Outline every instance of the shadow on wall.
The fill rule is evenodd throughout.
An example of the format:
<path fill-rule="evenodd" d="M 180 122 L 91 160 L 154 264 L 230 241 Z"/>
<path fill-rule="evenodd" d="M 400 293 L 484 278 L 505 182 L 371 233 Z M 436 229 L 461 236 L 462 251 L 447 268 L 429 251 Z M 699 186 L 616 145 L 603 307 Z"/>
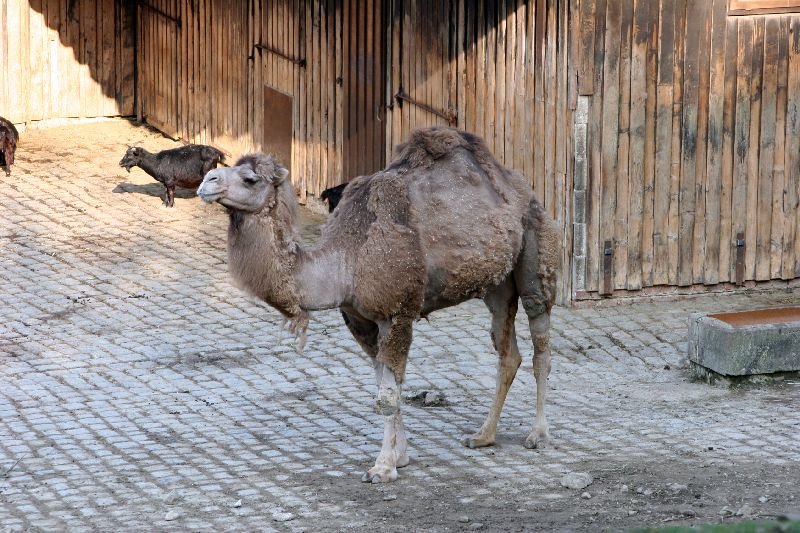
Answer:
<path fill-rule="evenodd" d="M 6 63 L 7 72 L 2 72 L 4 82 L 0 88 L 0 109 L 6 109 L 10 120 L 17 123 L 60 118 L 82 118 L 129 115 L 134 113 L 134 56 L 136 0 L 71 0 L 61 1 L 23 0 L 0 4 L 0 18 L 8 28 L 5 41 L 0 36 L 0 63 Z"/>

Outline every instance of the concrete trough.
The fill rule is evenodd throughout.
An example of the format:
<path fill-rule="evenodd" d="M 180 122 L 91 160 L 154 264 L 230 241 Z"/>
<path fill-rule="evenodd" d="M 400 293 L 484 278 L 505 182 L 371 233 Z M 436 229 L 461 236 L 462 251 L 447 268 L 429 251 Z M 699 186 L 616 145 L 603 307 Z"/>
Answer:
<path fill-rule="evenodd" d="M 723 376 L 744 376 L 782 372 L 800 371 L 800 307 L 785 307 L 729 313 L 711 314 L 691 314 L 689 320 L 689 361 Z"/>

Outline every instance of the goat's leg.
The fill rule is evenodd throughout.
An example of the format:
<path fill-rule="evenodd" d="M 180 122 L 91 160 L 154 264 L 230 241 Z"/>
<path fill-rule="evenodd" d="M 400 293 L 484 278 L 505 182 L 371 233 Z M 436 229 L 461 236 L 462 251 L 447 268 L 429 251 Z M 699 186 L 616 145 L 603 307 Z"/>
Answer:
<path fill-rule="evenodd" d="M 166 190 L 165 207 L 174 207 L 174 199 L 175 185 L 167 185 Z"/>
<path fill-rule="evenodd" d="M 397 469 L 408 464 L 407 441 L 400 411 L 400 396 L 405 367 L 412 336 L 411 320 L 403 319 L 394 319 L 379 326 L 378 355 L 374 360 L 378 392 L 376 402 L 377 411 L 384 416 L 384 435 L 381 449 L 374 466 L 367 471 L 361 479 L 366 482 L 378 483 L 394 481 L 398 478 Z"/>
<path fill-rule="evenodd" d="M 507 394 L 522 360 L 518 349 L 514 322 L 518 304 L 518 296 L 513 281 L 510 276 L 500 285 L 489 293 L 484 300 L 492 315 L 491 338 L 499 356 L 496 384 L 495 396 L 487 418 L 479 430 L 473 435 L 465 439 L 464 444 L 471 448 L 490 446 L 495 443 L 497 425 Z"/>

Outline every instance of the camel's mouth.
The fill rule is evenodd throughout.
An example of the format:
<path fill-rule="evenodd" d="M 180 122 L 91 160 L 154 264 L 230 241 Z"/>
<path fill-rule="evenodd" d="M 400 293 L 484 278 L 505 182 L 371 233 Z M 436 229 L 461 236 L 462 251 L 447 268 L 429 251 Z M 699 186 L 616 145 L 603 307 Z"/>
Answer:
<path fill-rule="evenodd" d="M 218 200 L 223 196 L 222 192 L 210 192 L 202 191 L 198 188 L 197 195 L 206 203 L 211 203 Z"/>
<path fill-rule="evenodd" d="M 197 194 L 203 202 L 210 203 L 219 200 L 224 197 L 225 189 L 217 186 L 211 185 L 207 182 L 203 182 L 197 190 Z"/>

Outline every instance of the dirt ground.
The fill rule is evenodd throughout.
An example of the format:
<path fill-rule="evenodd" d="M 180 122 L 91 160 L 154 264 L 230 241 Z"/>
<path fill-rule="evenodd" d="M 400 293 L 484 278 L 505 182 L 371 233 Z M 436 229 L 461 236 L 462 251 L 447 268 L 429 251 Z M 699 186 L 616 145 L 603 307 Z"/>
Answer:
<path fill-rule="evenodd" d="M 748 384 L 707 383 L 694 379 L 686 361 L 686 321 L 689 311 L 720 311 L 800 303 L 795 291 L 745 292 L 579 309 L 556 308 L 553 319 L 553 367 L 547 408 L 554 444 L 545 450 L 526 450 L 521 446 L 532 420 L 534 385 L 528 356 L 509 395 L 494 448 L 465 449 L 458 440 L 481 425 L 493 393 L 496 359 L 490 348 L 486 309 L 477 301 L 439 313 L 416 326 L 405 391 L 434 390 L 447 400 L 431 407 L 410 399 L 404 407 L 412 461 L 395 484 L 362 484 L 359 477 L 378 454 L 382 429 L 374 410 L 372 370 L 334 311 L 314 315 L 305 355 L 299 359 L 280 330 L 280 316 L 232 288 L 225 267 L 226 214 L 219 206 L 202 204 L 191 191 L 179 191 L 173 210 L 161 206 L 162 187 L 136 168 L 129 174 L 117 166 L 127 143 L 155 150 L 175 146 L 175 142 L 125 120 L 24 131 L 17 164 L 0 203 L 0 477 L 0 531 L 369 531 L 616 531 L 645 526 L 687 525 L 800 515 L 800 378 L 795 373 Z M 325 215 L 303 209 L 303 236 L 313 242 Z M 588 472 L 594 480 L 581 490 L 563 487 L 564 475 Z M 531 343 L 526 323 L 518 321 L 519 344 L 527 354 Z"/>

